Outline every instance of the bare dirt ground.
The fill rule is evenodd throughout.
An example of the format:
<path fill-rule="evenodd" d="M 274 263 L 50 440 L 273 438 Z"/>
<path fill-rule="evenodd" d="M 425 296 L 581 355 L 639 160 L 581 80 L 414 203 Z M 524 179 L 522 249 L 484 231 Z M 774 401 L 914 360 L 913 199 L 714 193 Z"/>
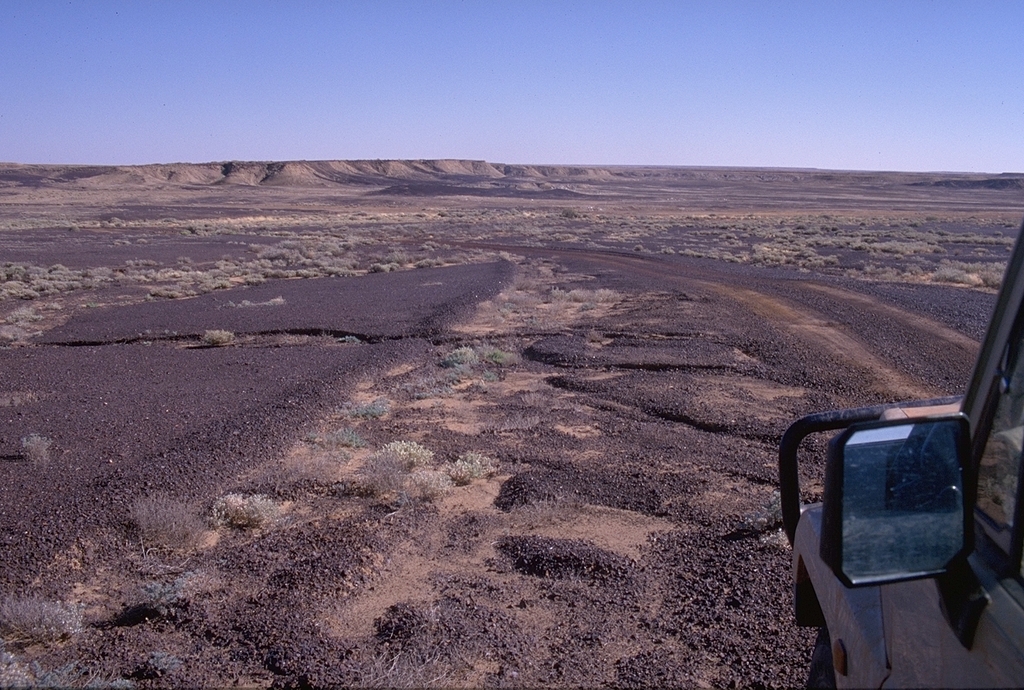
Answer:
<path fill-rule="evenodd" d="M 181 687 L 476 686 L 792 686 L 804 683 L 814 634 L 792 623 L 790 561 L 775 494 L 777 441 L 791 420 L 813 411 L 963 392 L 1024 205 L 1022 176 L 876 174 L 765 170 L 528 167 L 460 161 L 365 161 L 107 168 L 0 165 L 0 685 Z M 822 438 L 801 458 L 807 501 L 820 492 Z"/>

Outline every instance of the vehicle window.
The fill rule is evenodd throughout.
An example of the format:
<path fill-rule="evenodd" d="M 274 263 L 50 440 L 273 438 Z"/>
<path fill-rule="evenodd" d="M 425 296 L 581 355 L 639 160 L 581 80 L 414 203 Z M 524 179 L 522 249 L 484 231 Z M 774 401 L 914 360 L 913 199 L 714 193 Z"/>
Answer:
<path fill-rule="evenodd" d="M 978 473 L 978 507 L 987 518 L 990 535 L 1005 551 L 1009 552 L 1017 497 L 1022 448 L 1024 444 L 1024 342 L 1021 342 L 1006 380 L 1008 384 L 999 397 L 992 427 L 981 458 Z"/>

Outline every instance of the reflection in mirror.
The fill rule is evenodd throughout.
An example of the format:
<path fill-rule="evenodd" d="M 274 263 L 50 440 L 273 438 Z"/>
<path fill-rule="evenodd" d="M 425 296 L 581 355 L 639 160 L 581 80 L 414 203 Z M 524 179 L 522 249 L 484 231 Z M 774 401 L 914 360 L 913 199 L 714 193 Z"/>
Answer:
<path fill-rule="evenodd" d="M 857 430 L 850 435 L 843 448 L 842 570 L 853 583 L 903 576 L 910 577 L 941 571 L 962 548 L 964 541 L 964 506 L 961 471 L 958 450 L 962 428 L 957 420 L 941 420 Z"/>

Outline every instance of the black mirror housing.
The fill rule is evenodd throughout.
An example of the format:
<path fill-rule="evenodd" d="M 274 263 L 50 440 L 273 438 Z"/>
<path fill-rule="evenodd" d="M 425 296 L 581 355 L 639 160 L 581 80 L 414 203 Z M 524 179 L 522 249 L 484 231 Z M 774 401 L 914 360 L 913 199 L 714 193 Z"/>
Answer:
<path fill-rule="evenodd" d="M 971 497 L 969 491 L 970 430 L 966 417 L 960 416 L 879 421 L 852 425 L 830 441 L 826 470 L 822 520 L 821 557 L 847 587 L 877 585 L 940 575 L 970 551 L 973 533 Z"/>

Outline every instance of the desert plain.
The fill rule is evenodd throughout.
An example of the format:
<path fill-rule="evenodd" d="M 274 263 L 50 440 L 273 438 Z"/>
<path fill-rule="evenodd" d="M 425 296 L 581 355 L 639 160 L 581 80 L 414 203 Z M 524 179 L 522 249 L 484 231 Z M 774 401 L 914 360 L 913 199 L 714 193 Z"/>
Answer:
<path fill-rule="evenodd" d="M 83 687 L 503 687 L 582 686 L 787 687 L 804 684 L 815 632 L 793 623 L 790 550 L 781 528 L 777 488 L 777 443 L 790 422 L 810 412 L 963 393 L 1024 211 L 1024 176 L 761 169 L 519 166 L 472 161 L 324 161 L 126 166 L 0 166 L 0 685 Z M 800 458 L 805 502 L 820 498 L 825 438 L 811 438 Z"/>

